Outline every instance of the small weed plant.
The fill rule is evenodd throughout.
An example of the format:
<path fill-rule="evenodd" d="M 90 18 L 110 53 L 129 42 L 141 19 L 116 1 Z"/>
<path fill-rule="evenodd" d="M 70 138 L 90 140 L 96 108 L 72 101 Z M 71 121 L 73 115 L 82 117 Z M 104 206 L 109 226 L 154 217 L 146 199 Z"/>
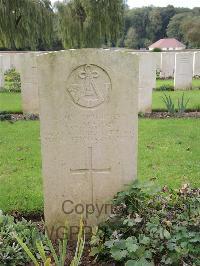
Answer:
<path fill-rule="evenodd" d="M 177 106 L 177 110 L 175 107 L 175 104 L 170 95 L 166 95 L 164 92 L 164 97 L 163 95 L 162 99 L 167 109 L 168 113 L 172 115 L 176 115 L 180 116 L 184 114 L 182 113 L 185 113 L 189 102 L 189 98 L 187 99 L 185 99 L 184 92 L 180 98 L 178 98 Z"/>

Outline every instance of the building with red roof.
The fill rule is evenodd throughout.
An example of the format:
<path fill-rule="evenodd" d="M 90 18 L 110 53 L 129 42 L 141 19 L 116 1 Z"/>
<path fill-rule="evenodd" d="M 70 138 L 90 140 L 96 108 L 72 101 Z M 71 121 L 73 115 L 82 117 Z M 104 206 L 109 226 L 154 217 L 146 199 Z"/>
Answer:
<path fill-rule="evenodd" d="M 174 38 L 164 38 L 166 39 L 161 39 L 158 41 L 149 46 L 149 50 L 153 50 L 155 48 L 159 48 L 163 50 L 164 51 L 172 50 L 170 51 L 177 50 L 183 50 L 187 47 L 185 45 Z"/>

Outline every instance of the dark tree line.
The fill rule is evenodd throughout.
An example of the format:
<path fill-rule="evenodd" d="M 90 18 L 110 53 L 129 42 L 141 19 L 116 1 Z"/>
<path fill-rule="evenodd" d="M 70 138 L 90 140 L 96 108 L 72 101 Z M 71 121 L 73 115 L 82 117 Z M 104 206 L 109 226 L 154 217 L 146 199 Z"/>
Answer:
<path fill-rule="evenodd" d="M 185 8 L 175 8 L 170 5 L 164 8 L 156 7 L 149 7 L 129 9 L 126 5 L 126 0 L 65 0 L 58 2 L 52 8 L 50 0 L 0 0 L 0 49 L 21 50 L 57 50 L 65 48 L 102 47 L 113 47 L 118 46 L 138 49 L 146 47 L 161 38 L 168 37 L 173 37 L 183 42 L 190 48 L 200 48 L 200 8 L 189 9 Z"/>
<path fill-rule="evenodd" d="M 184 42 L 188 48 L 200 48 L 200 8 L 188 9 L 190 8 L 175 8 L 170 5 L 162 8 L 160 7 L 150 7 L 136 8 L 126 11 L 125 18 L 125 27 L 124 34 L 120 40 L 119 38 L 118 44 L 125 47 L 138 49 L 147 47 L 154 42 L 162 38 L 170 37 L 172 38 L 176 38 L 180 41 Z"/>

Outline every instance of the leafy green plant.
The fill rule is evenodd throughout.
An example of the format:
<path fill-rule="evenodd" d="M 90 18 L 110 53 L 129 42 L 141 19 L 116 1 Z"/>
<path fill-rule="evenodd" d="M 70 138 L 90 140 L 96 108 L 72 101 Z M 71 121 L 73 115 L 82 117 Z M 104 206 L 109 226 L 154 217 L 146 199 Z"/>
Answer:
<path fill-rule="evenodd" d="M 7 92 L 7 91 L 12 92 L 21 92 L 21 83 L 20 74 L 13 68 L 5 72 L 4 77 L 5 75 L 5 82 L 4 91 Z"/>
<path fill-rule="evenodd" d="M 94 232 L 91 241 L 92 248 L 90 253 L 99 260 L 105 262 L 117 261 L 126 265 L 182 265 L 192 265 L 197 266 L 200 262 L 199 258 L 200 248 L 200 189 L 192 189 L 186 184 L 182 186 L 179 190 L 171 190 L 165 186 L 163 189 L 158 191 L 149 189 L 149 185 L 142 187 L 138 184 L 134 184 L 125 191 L 119 193 L 114 200 L 114 214 L 104 223 L 99 226 Z"/>
<path fill-rule="evenodd" d="M 190 99 L 189 98 L 185 100 L 184 96 L 184 92 L 179 100 L 178 98 L 178 112 L 180 115 L 184 113 L 185 112 Z"/>
<path fill-rule="evenodd" d="M 36 252 L 36 241 L 42 241 L 46 249 L 46 239 L 44 235 L 40 232 L 34 224 L 23 219 L 21 221 L 15 222 L 14 217 L 8 215 L 4 215 L 0 210 L 0 265 L 24 265 L 30 261 L 27 255 L 16 240 L 13 233 L 16 233 L 29 247 L 31 252 L 38 256 L 40 255 Z"/>
<path fill-rule="evenodd" d="M 156 70 L 156 79 L 159 79 L 160 77 L 161 70 Z"/>
<path fill-rule="evenodd" d="M 174 102 L 173 103 L 171 96 L 169 95 L 168 97 L 164 92 L 164 97 L 163 95 L 162 99 L 166 106 L 168 112 L 173 115 L 176 113 Z"/>
<path fill-rule="evenodd" d="M 58 240 L 58 255 L 51 241 L 46 234 L 40 232 L 38 228 L 34 224 L 23 219 L 20 221 L 15 221 L 14 217 L 8 215 L 4 215 L 0 210 L 0 265 L 9 265 L 13 266 L 18 265 L 25 265 L 31 261 L 37 266 L 40 265 L 42 260 L 45 266 L 55 265 L 58 266 L 64 266 L 66 258 L 67 246 L 67 227 L 65 227 L 63 240 Z M 79 265 L 82 255 L 85 243 L 84 225 L 81 219 L 75 255 L 70 265 L 75 266 Z"/>
<path fill-rule="evenodd" d="M 151 51 L 156 52 L 162 52 L 162 49 L 160 48 L 155 48 Z"/>
<path fill-rule="evenodd" d="M 142 118 L 145 117 L 145 113 L 141 112 L 139 112 L 138 115 L 138 117 Z"/>
<path fill-rule="evenodd" d="M 173 101 L 172 100 L 171 96 L 169 95 L 167 96 L 164 92 L 164 97 L 162 97 L 162 99 L 166 106 L 167 110 L 171 115 L 175 115 L 176 113 L 179 115 L 182 115 L 186 110 L 187 106 L 189 102 L 189 98 L 187 99 L 185 99 L 184 94 L 184 92 L 181 97 L 182 98 L 178 98 L 177 108 L 177 112 L 176 111 L 175 105 Z"/>
<path fill-rule="evenodd" d="M 168 84 L 164 85 L 163 85 L 157 88 L 156 87 L 156 91 L 174 91 L 174 86 L 170 85 L 166 85 Z"/>
<path fill-rule="evenodd" d="M 58 239 L 58 256 L 51 240 L 46 236 L 48 244 L 50 251 L 47 256 L 42 241 L 36 241 L 36 245 L 38 252 L 40 255 L 45 266 L 49 266 L 53 265 L 60 266 L 64 266 L 65 264 L 67 252 L 67 226 L 65 226 L 63 240 Z M 84 232 L 82 218 L 80 222 L 80 227 L 79 231 L 78 238 L 75 255 L 70 265 L 71 266 L 78 266 L 80 263 L 84 248 L 85 242 L 85 236 Z M 40 263 L 25 243 L 16 235 L 15 236 L 15 237 L 19 244 L 23 249 L 32 261 L 33 262 L 35 266 L 39 266 L 41 264 Z M 51 256 L 54 260 L 54 263 L 51 263 Z"/>

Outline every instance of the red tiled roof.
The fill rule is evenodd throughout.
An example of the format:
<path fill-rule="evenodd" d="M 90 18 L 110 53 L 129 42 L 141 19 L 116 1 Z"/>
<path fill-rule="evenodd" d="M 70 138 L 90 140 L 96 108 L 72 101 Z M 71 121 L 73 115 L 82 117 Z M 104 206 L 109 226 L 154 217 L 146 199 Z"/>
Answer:
<path fill-rule="evenodd" d="M 149 46 L 149 48 L 173 48 L 180 47 L 185 48 L 185 45 L 180 42 L 174 38 L 167 38 L 165 39 L 161 39 L 158 41 Z"/>

